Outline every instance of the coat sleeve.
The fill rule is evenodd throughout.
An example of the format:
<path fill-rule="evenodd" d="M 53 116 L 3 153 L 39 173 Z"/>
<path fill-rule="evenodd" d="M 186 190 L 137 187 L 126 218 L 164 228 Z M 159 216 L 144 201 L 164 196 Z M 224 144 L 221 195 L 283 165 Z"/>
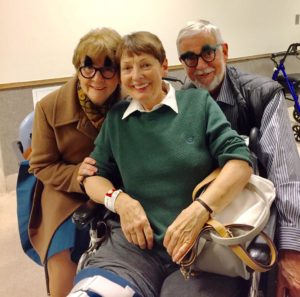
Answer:
<path fill-rule="evenodd" d="M 34 174 L 44 185 L 50 185 L 59 191 L 83 193 L 79 183 L 76 178 L 77 178 L 78 171 L 81 163 L 77 164 L 69 164 L 65 163 L 58 148 L 54 130 L 50 123 L 40 102 L 36 104 L 32 136 L 32 153 L 30 159 L 30 172 Z"/>

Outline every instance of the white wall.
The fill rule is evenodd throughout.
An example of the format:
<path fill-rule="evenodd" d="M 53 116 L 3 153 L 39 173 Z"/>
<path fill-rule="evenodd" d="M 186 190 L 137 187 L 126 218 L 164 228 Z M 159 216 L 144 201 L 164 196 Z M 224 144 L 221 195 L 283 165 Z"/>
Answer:
<path fill-rule="evenodd" d="M 201 18 L 208 19 L 221 27 L 224 37 L 230 43 L 230 57 L 240 57 L 273 52 L 285 50 L 291 42 L 300 42 L 300 25 L 294 25 L 295 19 L 295 14 L 300 14 L 299 0 L 179 0 L 35 0 L 0 0 L 0 83 L 22 82 L 71 76 L 74 71 L 71 62 L 73 51 L 80 37 L 92 28 L 105 26 L 114 28 L 123 34 L 139 30 L 148 30 L 158 35 L 165 45 L 170 65 L 178 65 L 175 41 L 179 29 L 185 25 L 187 21 Z"/>

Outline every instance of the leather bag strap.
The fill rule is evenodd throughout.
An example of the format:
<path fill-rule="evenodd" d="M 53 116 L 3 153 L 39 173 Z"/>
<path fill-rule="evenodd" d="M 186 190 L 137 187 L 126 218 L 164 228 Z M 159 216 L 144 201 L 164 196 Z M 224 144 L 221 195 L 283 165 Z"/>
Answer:
<path fill-rule="evenodd" d="M 240 244 L 227 246 L 246 264 L 246 265 L 255 271 L 261 272 L 265 272 L 271 269 L 276 262 L 277 254 L 275 246 L 273 242 L 267 234 L 262 231 L 259 234 L 266 242 L 270 250 L 271 258 L 269 264 L 260 263 L 252 258 L 246 249 Z M 205 230 L 210 231 L 215 230 L 219 234 L 221 238 L 228 238 L 228 234 L 233 236 L 230 230 L 230 226 L 234 226 L 244 230 L 248 230 L 252 228 L 251 226 L 242 224 L 234 225 L 235 224 L 225 226 L 219 222 L 211 219 L 206 223 L 212 228 Z"/>
<path fill-rule="evenodd" d="M 208 186 L 211 182 L 215 180 L 219 174 L 221 170 L 222 169 L 218 168 L 211 173 L 203 180 L 197 185 L 196 186 L 193 191 L 192 196 L 193 202 L 197 197 L 197 193 L 206 186 Z"/>

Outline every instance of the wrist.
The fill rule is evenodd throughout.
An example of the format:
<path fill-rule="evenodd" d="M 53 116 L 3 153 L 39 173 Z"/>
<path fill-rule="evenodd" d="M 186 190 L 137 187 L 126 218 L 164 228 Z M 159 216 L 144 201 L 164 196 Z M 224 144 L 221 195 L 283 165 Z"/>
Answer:
<path fill-rule="evenodd" d="M 199 203 L 206 211 L 207 213 L 208 211 L 209 217 L 213 217 L 215 214 L 215 213 L 209 205 L 199 197 L 194 200 L 194 201 Z"/>
<path fill-rule="evenodd" d="M 120 194 L 120 193 L 124 192 L 120 189 L 116 190 L 117 189 L 110 189 L 105 195 L 104 200 L 104 204 L 106 208 L 115 213 L 116 213 L 115 205 L 116 201 Z"/>
<path fill-rule="evenodd" d="M 200 204 L 200 203 L 195 200 L 194 199 L 193 205 L 194 203 L 194 206 L 197 210 L 198 215 L 200 220 L 202 221 L 202 219 L 204 223 L 208 221 L 211 217 L 209 212 L 208 212 L 206 208 L 202 207 L 204 206 Z"/>

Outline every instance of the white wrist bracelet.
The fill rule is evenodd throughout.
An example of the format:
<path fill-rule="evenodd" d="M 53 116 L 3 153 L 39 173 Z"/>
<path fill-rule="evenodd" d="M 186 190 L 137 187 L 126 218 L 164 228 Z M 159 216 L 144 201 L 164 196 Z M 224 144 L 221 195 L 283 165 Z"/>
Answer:
<path fill-rule="evenodd" d="M 120 193 L 123 192 L 121 189 L 116 190 L 114 189 L 110 189 L 105 195 L 104 200 L 104 204 L 106 208 L 115 213 L 116 212 L 115 209 L 114 205 L 117 198 Z"/>

